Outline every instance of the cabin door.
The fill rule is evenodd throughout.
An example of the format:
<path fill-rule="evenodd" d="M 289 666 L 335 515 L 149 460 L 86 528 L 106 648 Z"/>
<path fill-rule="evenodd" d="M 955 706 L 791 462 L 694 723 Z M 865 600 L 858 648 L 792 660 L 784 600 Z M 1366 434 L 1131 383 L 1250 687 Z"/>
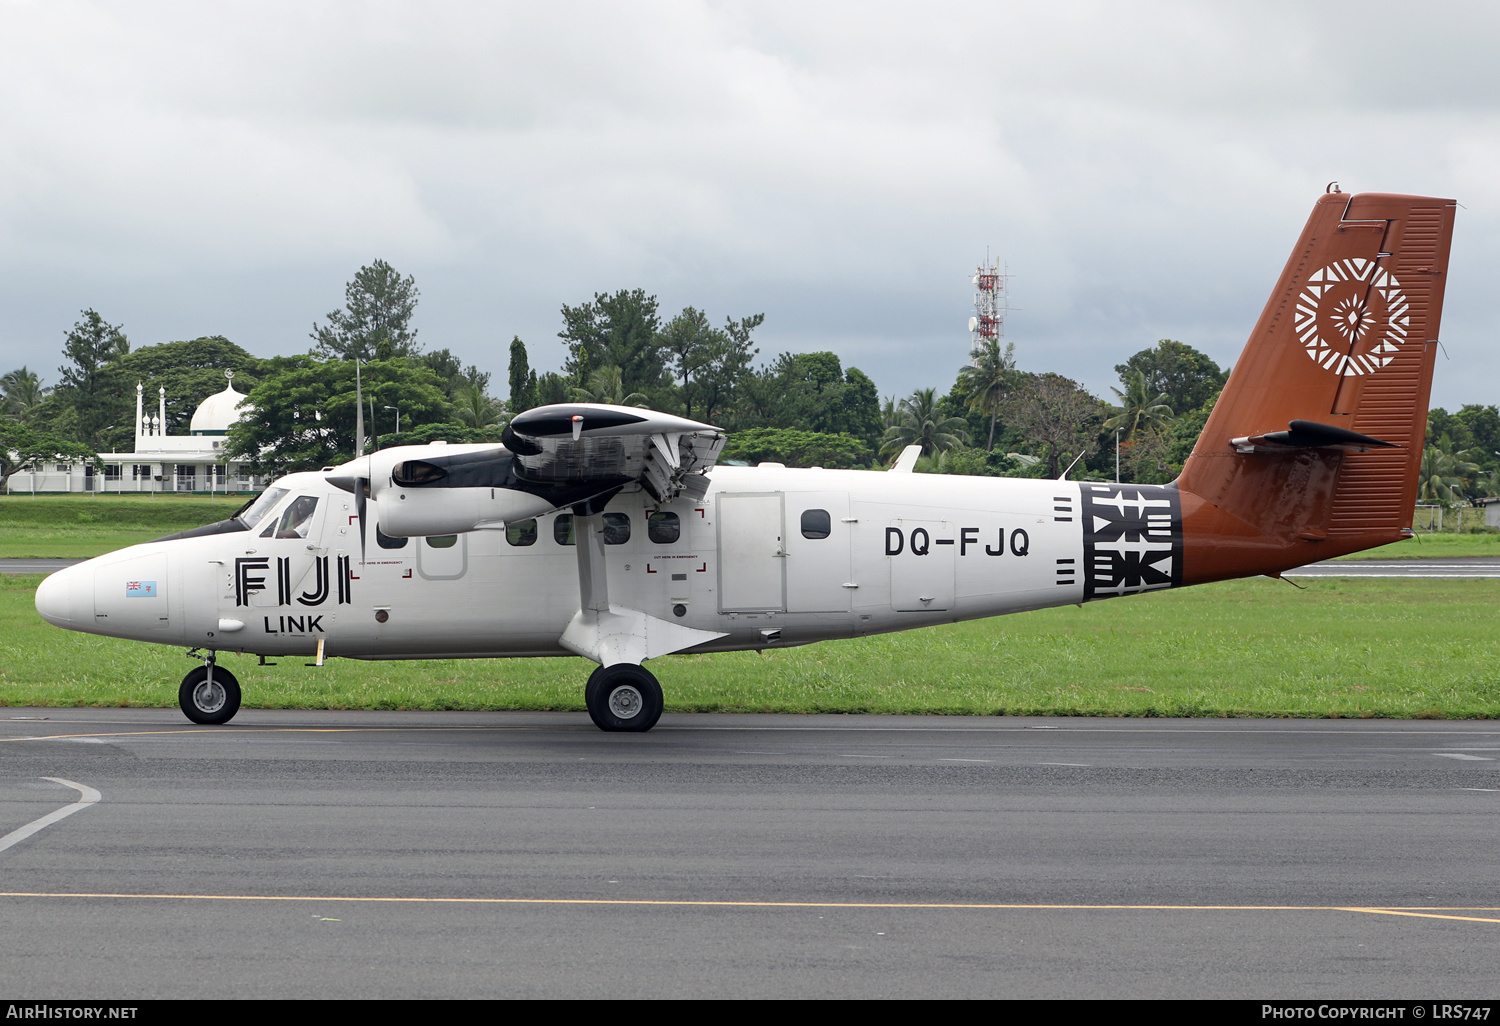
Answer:
<path fill-rule="evenodd" d="M 717 501 L 720 612 L 753 612 L 785 610 L 785 596 L 782 497 L 780 493 L 720 494 Z"/>
<path fill-rule="evenodd" d="M 786 492 L 784 499 L 786 606 L 787 612 L 846 612 L 850 610 L 852 589 L 850 584 L 852 523 L 849 516 L 849 500 L 847 492 Z"/>

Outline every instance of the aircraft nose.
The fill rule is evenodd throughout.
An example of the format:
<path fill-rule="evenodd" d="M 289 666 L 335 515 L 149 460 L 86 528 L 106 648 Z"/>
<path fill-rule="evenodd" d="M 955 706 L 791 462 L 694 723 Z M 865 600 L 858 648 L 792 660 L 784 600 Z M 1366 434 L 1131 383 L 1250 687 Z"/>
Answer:
<path fill-rule="evenodd" d="M 92 623 L 92 573 L 80 565 L 57 571 L 45 578 L 38 587 L 35 597 L 35 607 L 44 620 L 55 625 L 65 627 L 75 627 L 80 623 Z"/>

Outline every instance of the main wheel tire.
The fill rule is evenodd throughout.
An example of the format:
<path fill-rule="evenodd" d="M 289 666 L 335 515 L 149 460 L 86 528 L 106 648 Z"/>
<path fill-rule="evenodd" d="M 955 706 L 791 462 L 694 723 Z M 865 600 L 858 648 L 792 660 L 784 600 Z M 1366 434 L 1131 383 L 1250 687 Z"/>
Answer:
<path fill-rule="evenodd" d="M 241 691 L 237 679 L 225 668 L 215 665 L 211 684 L 207 666 L 199 666 L 185 676 L 179 688 L 179 706 L 191 721 L 201 724 L 220 724 L 228 722 L 237 712 L 241 703 Z"/>
<path fill-rule="evenodd" d="M 647 670 L 635 664 L 618 664 L 607 667 L 601 667 L 592 674 L 585 688 L 585 699 L 592 721 L 602 730 L 613 732 L 641 732 L 649 730 L 656 724 L 663 710 L 663 695 L 658 680 Z"/>

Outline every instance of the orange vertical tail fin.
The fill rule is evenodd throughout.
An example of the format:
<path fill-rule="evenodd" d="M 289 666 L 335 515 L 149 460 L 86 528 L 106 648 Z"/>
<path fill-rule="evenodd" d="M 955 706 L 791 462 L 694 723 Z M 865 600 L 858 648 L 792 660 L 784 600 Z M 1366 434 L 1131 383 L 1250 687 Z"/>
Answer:
<path fill-rule="evenodd" d="M 1183 515 L 1183 584 L 1270 572 L 1401 539 L 1409 531 L 1416 492 L 1455 207 L 1455 201 L 1414 196 L 1331 193 L 1320 198 L 1178 481 Z"/>

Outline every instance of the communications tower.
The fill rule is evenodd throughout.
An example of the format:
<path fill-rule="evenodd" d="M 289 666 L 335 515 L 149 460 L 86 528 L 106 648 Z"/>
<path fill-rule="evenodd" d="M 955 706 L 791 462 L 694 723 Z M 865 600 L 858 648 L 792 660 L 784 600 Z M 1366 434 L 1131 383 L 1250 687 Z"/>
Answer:
<path fill-rule="evenodd" d="M 991 262 L 988 258 L 978 266 L 972 280 L 976 288 L 975 299 L 975 313 L 969 320 L 972 346 L 977 347 L 985 340 L 998 341 L 1004 334 L 1004 316 L 1011 309 L 1008 305 L 1008 273 L 1002 270 L 998 261 Z"/>

